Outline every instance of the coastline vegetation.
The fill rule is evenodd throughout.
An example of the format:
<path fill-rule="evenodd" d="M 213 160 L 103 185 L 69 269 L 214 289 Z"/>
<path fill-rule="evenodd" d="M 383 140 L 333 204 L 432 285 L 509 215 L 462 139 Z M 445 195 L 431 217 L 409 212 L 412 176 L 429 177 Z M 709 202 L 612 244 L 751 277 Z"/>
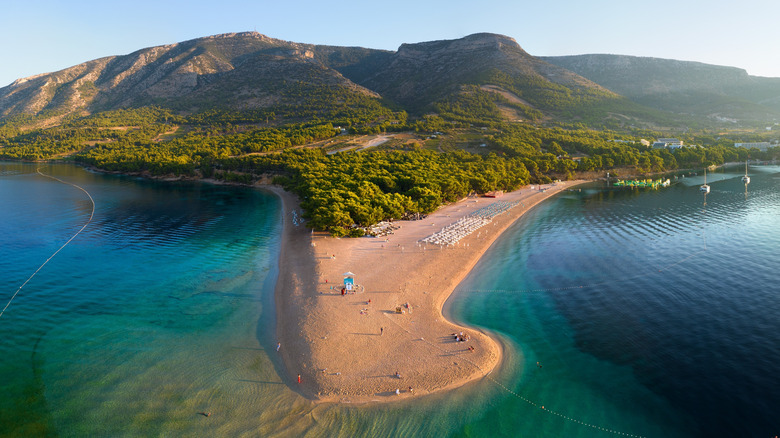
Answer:
<path fill-rule="evenodd" d="M 361 235 L 363 228 L 383 220 L 399 219 L 415 213 L 430 213 L 443 203 L 451 202 L 473 193 L 483 193 L 494 190 L 512 190 L 526 184 L 596 175 L 605 172 L 640 175 L 754 159 L 773 159 L 780 154 L 777 147 L 766 152 L 733 147 L 734 138 L 703 133 L 685 135 L 686 143 L 705 145 L 672 150 L 651 148 L 638 142 L 642 138 L 656 138 L 663 134 L 650 131 L 591 130 L 580 123 L 545 127 L 527 123 L 510 123 L 501 118 L 499 105 L 511 104 L 502 96 L 473 87 L 434 106 L 438 113 L 411 118 L 403 111 L 394 111 L 374 97 L 343 93 L 348 99 L 325 87 L 290 88 L 290 97 L 311 91 L 316 97 L 266 110 L 241 111 L 213 109 L 183 117 L 159 106 L 109 111 L 82 117 L 70 116 L 56 127 L 34 127 L 35 116 L 5 119 L 0 126 L 0 159 L 35 160 L 67 159 L 102 170 L 162 177 L 212 178 L 226 182 L 248 184 L 269 176 L 300 198 L 309 226 L 338 235 Z M 324 147 L 324 143 L 354 136 L 390 132 L 407 133 L 413 140 L 360 151 L 342 152 Z M 515 104 L 513 108 L 533 120 L 541 115 Z"/>

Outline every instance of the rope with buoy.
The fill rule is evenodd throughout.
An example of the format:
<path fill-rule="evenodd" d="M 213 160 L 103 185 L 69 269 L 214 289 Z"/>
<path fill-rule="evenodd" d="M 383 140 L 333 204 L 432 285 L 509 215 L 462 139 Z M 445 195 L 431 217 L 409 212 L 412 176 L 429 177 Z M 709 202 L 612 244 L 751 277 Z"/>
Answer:
<path fill-rule="evenodd" d="M 92 207 L 89 218 L 83 226 L 39 266 L 24 282 L 13 295 L 0 313 L 0 318 L 1 318 L 12 302 L 23 288 L 36 276 L 41 269 L 63 249 L 75 239 L 91 222 L 94 216 L 95 210 L 95 202 L 91 195 L 83 188 L 77 185 L 43 173 L 42 173 L 39 168 L 35 171 L 42 176 L 49 178 L 64 184 L 72 186 L 84 192 L 90 200 Z"/>
<path fill-rule="evenodd" d="M 480 371 L 484 377 L 508 393 L 521 400 L 545 412 L 559 417 L 565 420 L 587 427 L 619 436 L 623 436 L 635 438 L 643 438 L 643 436 L 616 430 L 590 423 L 582 421 L 551 409 L 529 399 L 511 389 L 491 376 L 492 370 L 486 371 L 475 362 L 464 356 L 459 356 L 460 359 L 469 363 Z M 444 353 L 449 353 L 449 351 L 422 337 L 417 337 L 408 329 L 402 325 L 388 314 L 384 314 L 390 321 L 414 339 L 422 341 L 433 348 Z"/>

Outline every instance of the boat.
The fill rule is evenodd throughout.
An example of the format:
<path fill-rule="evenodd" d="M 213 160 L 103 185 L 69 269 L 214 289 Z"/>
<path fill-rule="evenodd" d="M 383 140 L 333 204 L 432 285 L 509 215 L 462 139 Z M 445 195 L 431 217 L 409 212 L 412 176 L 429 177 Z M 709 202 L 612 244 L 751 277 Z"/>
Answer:
<path fill-rule="evenodd" d="M 704 174 L 704 183 L 701 187 L 700 185 L 700 191 L 704 193 L 710 193 L 710 187 L 706 182 L 706 169 L 705 167 Z"/>
<path fill-rule="evenodd" d="M 742 178 L 742 182 L 747 185 L 748 184 L 750 183 L 750 178 L 747 173 L 748 162 L 746 160 L 745 170 L 745 174 Z"/>
<path fill-rule="evenodd" d="M 668 179 L 658 179 L 654 180 L 650 179 L 640 180 L 625 180 L 617 179 L 613 184 L 614 187 L 649 188 L 668 187 L 672 182 Z"/>

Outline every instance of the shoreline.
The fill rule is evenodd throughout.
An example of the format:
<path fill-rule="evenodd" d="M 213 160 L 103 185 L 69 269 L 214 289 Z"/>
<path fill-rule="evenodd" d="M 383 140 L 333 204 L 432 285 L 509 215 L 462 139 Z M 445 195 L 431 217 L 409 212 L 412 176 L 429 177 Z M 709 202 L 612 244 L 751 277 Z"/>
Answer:
<path fill-rule="evenodd" d="M 316 402 L 366 403 L 395 401 L 456 388 L 489 375 L 502 362 L 503 348 L 498 338 L 479 328 L 459 324 L 445 317 L 445 306 L 454 291 L 501 234 L 537 204 L 560 192 L 588 181 L 578 180 L 542 186 L 544 191 L 526 187 L 498 198 L 468 198 L 442 207 L 422 220 L 393 222 L 401 227 L 386 237 L 341 239 L 294 224 L 292 211 L 301 212 L 297 197 L 276 186 L 256 185 L 279 196 L 282 202 L 282 235 L 275 297 L 279 353 L 287 375 L 283 377 L 294 391 Z M 487 204 L 515 201 L 516 205 L 452 246 L 444 246 L 419 241 Z M 359 292 L 342 295 L 340 290 L 345 272 L 352 272 Z M 459 343 L 453 335 L 462 333 L 468 340 Z"/>
<path fill-rule="evenodd" d="M 468 198 L 443 206 L 423 220 L 393 222 L 404 226 L 383 243 L 383 238 L 334 238 L 323 232 L 315 233 L 293 220 L 292 210 L 301 213 L 297 196 L 269 183 L 268 179 L 252 184 L 237 184 L 199 178 L 191 181 L 259 188 L 277 195 L 281 201 L 282 232 L 274 297 L 276 312 L 276 332 L 280 348 L 276 351 L 282 363 L 281 377 L 293 391 L 314 402 L 365 403 L 390 402 L 458 388 L 487 376 L 501 364 L 504 349 L 499 338 L 478 327 L 469 327 L 445 318 L 445 306 L 455 289 L 468 275 L 497 238 L 536 204 L 564 190 L 591 181 L 581 180 L 525 187 L 497 198 Z M 493 219 L 489 225 L 462 239 L 457 246 L 442 247 L 434 244 L 419 244 L 421 240 L 485 205 L 502 201 L 516 201 L 520 204 Z M 330 288 L 341 283 L 341 272 L 356 272 L 355 283 L 365 287 L 365 292 L 343 295 Z M 456 342 L 453 336 L 458 333 L 467 335 L 467 342 Z M 186 178 L 151 178 L 166 181 L 191 180 Z M 98 173 L 111 173 L 92 168 Z M 393 311 L 400 306 L 403 313 Z"/>

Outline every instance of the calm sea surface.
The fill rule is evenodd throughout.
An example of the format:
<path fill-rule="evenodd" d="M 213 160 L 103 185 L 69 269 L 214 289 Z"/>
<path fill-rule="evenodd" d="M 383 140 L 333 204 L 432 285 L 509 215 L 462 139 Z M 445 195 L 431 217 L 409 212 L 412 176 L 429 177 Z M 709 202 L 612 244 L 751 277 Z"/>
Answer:
<path fill-rule="evenodd" d="M 530 437 L 687 436 L 762 437 L 780 435 L 780 217 L 780 167 L 751 167 L 752 182 L 745 191 L 739 167 L 707 175 L 713 191 L 705 198 L 697 189 L 702 177 L 687 177 L 671 188 L 655 191 L 611 190 L 599 185 L 558 196 L 536 208 L 502 237 L 455 294 L 447 309 L 455 318 L 498 334 L 505 345 L 506 362 L 486 379 L 461 389 L 408 403 L 363 407 L 312 404 L 287 387 L 275 355 L 273 291 L 277 268 L 281 207 L 276 197 L 257 190 L 192 183 L 160 182 L 90 173 L 70 165 L 42 166 L 42 172 L 83 187 L 95 199 L 95 219 L 23 287 L 0 319 L 0 436 L 519 436 Z M 35 165 L 0 163 L 0 308 L 49 257 L 88 221 L 92 206 L 84 191 L 37 174 Z"/>

